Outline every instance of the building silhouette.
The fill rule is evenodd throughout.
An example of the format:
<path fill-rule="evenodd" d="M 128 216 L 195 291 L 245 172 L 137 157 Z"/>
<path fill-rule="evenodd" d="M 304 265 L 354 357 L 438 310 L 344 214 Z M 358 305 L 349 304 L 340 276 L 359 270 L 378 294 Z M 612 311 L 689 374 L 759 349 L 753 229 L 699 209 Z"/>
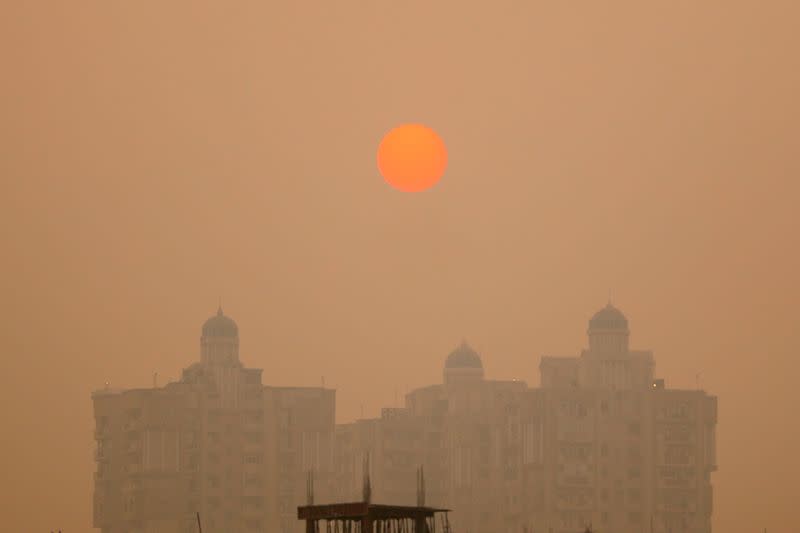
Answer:
<path fill-rule="evenodd" d="M 323 490 L 330 467 L 330 449 L 334 425 L 335 391 L 321 388 L 292 388 L 263 386 L 261 369 L 246 368 L 240 363 L 238 326 L 220 310 L 203 325 L 200 343 L 200 361 L 185 369 L 180 380 L 159 388 L 95 391 L 93 398 L 96 427 L 96 463 L 93 525 L 104 533 L 197 532 L 196 513 L 200 513 L 206 531 L 245 532 L 288 531 L 296 529 L 296 508 L 305 498 L 303 470 L 316 469 Z"/>
<path fill-rule="evenodd" d="M 595 531 L 687 533 L 709 533 L 712 508 L 711 474 L 716 468 L 715 447 L 716 399 L 699 390 L 669 390 L 654 375 L 655 362 L 651 352 L 630 350 L 628 320 L 610 304 L 590 318 L 588 332 L 588 348 L 576 357 L 543 357 L 540 364 L 541 387 L 529 388 L 524 382 L 486 380 L 480 356 L 464 342 L 445 361 L 442 383 L 414 390 L 406 396 L 404 408 L 383 409 L 381 417 L 337 426 L 334 466 L 339 499 L 350 499 L 357 493 L 363 456 L 369 455 L 375 501 L 409 504 L 414 500 L 414 469 L 424 464 L 429 504 L 453 509 L 452 521 L 457 531 L 477 533 L 515 532 L 544 533 L 575 533 L 593 524 Z"/>
<path fill-rule="evenodd" d="M 541 363 L 541 388 L 528 391 L 521 405 L 523 453 L 522 457 L 523 499 L 526 503 L 519 515 L 524 526 L 533 531 L 577 531 L 590 522 L 599 531 L 633 532 L 648 531 L 671 533 L 706 533 L 711 531 L 712 498 L 711 473 L 716 470 L 715 435 L 717 416 L 717 399 L 699 390 L 669 390 L 663 380 L 654 378 L 654 359 L 651 352 L 629 350 L 629 322 L 620 311 L 609 304 L 590 318 L 588 332 L 589 348 L 576 357 L 568 358 L 543 357 Z"/>
<path fill-rule="evenodd" d="M 200 361 L 185 369 L 181 379 L 164 387 L 123 391 L 101 390 L 93 394 L 96 421 L 97 459 L 93 523 L 105 533 L 154 533 L 196 531 L 195 513 L 200 511 L 205 531 L 246 532 L 301 532 L 296 508 L 306 503 L 307 472 L 313 472 L 315 503 L 360 501 L 367 467 L 369 471 L 372 502 L 413 506 L 417 501 L 417 468 L 424 467 L 426 504 L 452 509 L 454 530 L 467 533 L 525 532 L 532 533 L 575 533 L 591 524 L 599 532 L 709 533 L 712 508 L 711 474 L 715 469 L 716 398 L 698 390 L 672 390 L 656 377 L 652 352 L 630 350 L 627 318 L 609 303 L 589 320 L 588 347 L 575 357 L 541 357 L 541 385 L 532 389 L 525 382 L 486 379 L 481 356 L 464 341 L 445 358 L 442 381 L 407 393 L 403 407 L 382 409 L 381 417 L 334 425 L 335 395 L 331 389 L 263 386 L 261 370 L 245 368 L 239 361 L 237 326 L 220 311 L 203 325 Z"/>

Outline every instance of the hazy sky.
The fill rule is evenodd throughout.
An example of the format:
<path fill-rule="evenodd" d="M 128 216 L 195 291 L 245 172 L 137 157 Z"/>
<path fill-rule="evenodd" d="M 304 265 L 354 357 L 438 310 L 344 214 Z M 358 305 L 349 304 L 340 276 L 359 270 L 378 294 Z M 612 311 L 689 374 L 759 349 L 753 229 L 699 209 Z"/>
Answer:
<path fill-rule="evenodd" d="M 607 301 L 608 290 L 631 322 L 633 348 L 654 349 L 658 375 L 674 388 L 702 386 L 720 397 L 714 527 L 719 532 L 789 531 L 796 527 L 800 437 L 798 389 L 800 134 L 800 3 L 793 1 L 624 2 L 444 1 L 41 2 L 12 0 L 0 7 L 0 295 L 2 437 L 0 447 L 2 530 L 89 532 L 93 465 L 91 391 L 107 381 L 118 387 L 148 386 L 156 370 L 164 381 L 198 358 L 200 326 L 216 309 L 218 296 L 240 327 L 242 361 L 263 369 L 267 384 L 335 386 L 340 421 L 376 414 L 409 388 L 439 381 L 447 352 L 465 337 L 481 352 L 488 378 L 521 378 L 536 386 L 540 355 L 575 355 L 585 344 L 586 320 Z M 449 147 L 449 172 L 433 190 L 415 195 L 402 194 L 384 184 L 375 167 L 375 150 L 385 130 L 408 121 L 424 122 L 438 131 Z"/>

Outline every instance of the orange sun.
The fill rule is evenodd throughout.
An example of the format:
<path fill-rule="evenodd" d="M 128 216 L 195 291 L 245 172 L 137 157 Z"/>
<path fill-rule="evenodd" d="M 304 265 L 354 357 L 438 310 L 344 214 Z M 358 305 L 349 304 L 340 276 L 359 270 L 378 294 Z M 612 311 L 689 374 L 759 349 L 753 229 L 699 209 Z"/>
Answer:
<path fill-rule="evenodd" d="M 405 192 L 418 192 L 428 189 L 437 183 L 444 173 L 447 163 L 447 152 L 444 142 L 432 129 L 420 124 L 405 124 L 390 130 L 383 138 L 378 148 L 377 157 L 377 165 L 385 180 L 395 188 Z"/>

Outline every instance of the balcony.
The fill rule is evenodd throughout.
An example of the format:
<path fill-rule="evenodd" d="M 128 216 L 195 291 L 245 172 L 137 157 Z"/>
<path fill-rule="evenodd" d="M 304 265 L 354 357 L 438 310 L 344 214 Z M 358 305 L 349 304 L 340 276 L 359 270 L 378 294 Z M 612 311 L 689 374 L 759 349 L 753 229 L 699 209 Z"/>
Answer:
<path fill-rule="evenodd" d="M 592 478 L 588 476 L 574 475 L 559 475 L 558 478 L 559 485 L 570 486 L 586 486 L 592 484 Z"/>
<path fill-rule="evenodd" d="M 248 520 L 245 525 L 247 531 L 257 532 L 261 532 L 263 529 L 262 522 L 259 520 Z"/>
<path fill-rule="evenodd" d="M 135 520 L 143 518 L 143 511 L 140 505 L 132 505 L 131 506 L 127 506 L 123 508 L 123 515 L 126 520 Z"/>
<path fill-rule="evenodd" d="M 261 517 L 263 514 L 263 510 L 261 506 L 253 505 L 245 505 L 243 508 L 243 513 L 246 517 L 250 518 L 255 517 Z"/>
<path fill-rule="evenodd" d="M 243 494 L 248 497 L 259 496 L 265 493 L 265 488 L 263 484 L 245 484 L 242 490 Z"/>
<path fill-rule="evenodd" d="M 263 452 L 265 448 L 263 443 L 259 442 L 253 442 L 245 441 L 242 446 L 243 453 L 248 454 L 257 454 Z"/>
<path fill-rule="evenodd" d="M 696 512 L 697 508 L 696 504 L 692 502 L 687 502 L 674 501 L 670 502 L 659 502 L 657 505 L 658 510 L 662 512 L 687 513 L 692 513 Z"/>
<path fill-rule="evenodd" d="M 129 480 L 123 484 L 122 489 L 123 492 L 128 493 L 140 492 L 143 491 L 143 487 L 141 481 L 135 480 Z"/>

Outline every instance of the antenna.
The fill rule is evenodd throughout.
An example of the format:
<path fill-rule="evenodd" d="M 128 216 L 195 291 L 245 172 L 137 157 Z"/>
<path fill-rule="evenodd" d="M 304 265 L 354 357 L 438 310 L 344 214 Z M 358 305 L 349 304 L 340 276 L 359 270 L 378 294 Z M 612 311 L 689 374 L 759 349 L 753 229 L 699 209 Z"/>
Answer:
<path fill-rule="evenodd" d="M 154 372 L 153 377 L 153 388 L 157 388 L 157 382 L 158 372 Z"/>
<path fill-rule="evenodd" d="M 201 523 L 199 510 L 196 514 L 196 516 L 198 527 L 198 532 L 201 533 L 202 533 L 202 528 Z"/>

